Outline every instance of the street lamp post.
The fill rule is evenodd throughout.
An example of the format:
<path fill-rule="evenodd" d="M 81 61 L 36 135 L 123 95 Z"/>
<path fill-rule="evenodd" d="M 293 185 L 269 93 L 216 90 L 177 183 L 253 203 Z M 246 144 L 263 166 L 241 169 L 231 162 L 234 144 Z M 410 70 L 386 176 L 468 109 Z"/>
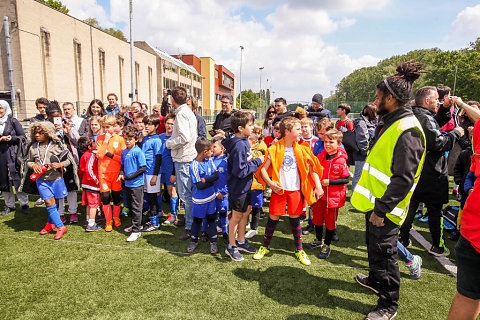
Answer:
<path fill-rule="evenodd" d="M 134 49 L 133 36 L 132 29 L 133 11 L 133 7 L 132 0 L 130 0 L 129 3 L 130 26 L 130 40 L 131 70 L 131 86 L 132 94 L 131 99 L 132 97 L 132 102 L 138 100 L 136 99 L 135 82 L 135 72 L 134 53 Z"/>
<path fill-rule="evenodd" d="M 261 105 L 262 89 L 262 70 L 265 68 L 263 67 L 259 67 L 260 75 L 259 84 L 260 82 L 259 97 L 259 110 L 258 110 L 260 113 Z"/>
<path fill-rule="evenodd" d="M 240 73 L 239 75 L 240 79 L 239 83 L 240 95 L 240 110 L 242 107 L 242 58 L 244 47 L 245 46 L 240 46 L 241 51 L 240 60 Z"/>
<path fill-rule="evenodd" d="M 265 93 L 265 110 L 266 110 L 268 106 L 267 105 L 267 96 Z M 269 86 L 269 82 L 270 80 L 268 77 L 266 80 L 267 82 L 266 88 L 267 90 Z"/>

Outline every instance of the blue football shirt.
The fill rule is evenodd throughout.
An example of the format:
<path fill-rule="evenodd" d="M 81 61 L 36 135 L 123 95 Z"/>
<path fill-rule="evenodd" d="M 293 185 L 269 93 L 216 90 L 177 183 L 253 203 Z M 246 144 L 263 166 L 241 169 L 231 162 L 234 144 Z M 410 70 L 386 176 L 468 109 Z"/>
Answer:
<path fill-rule="evenodd" d="M 213 161 L 217 170 L 219 174 L 219 179 L 216 181 L 215 186 L 215 190 L 225 196 L 228 192 L 227 181 L 228 176 L 227 169 L 227 157 L 225 154 L 224 156 L 216 157 L 213 158 Z"/>
<path fill-rule="evenodd" d="M 146 162 L 146 175 L 153 175 L 154 171 L 156 155 L 162 154 L 163 148 L 163 144 L 161 140 L 158 135 L 151 135 L 143 138 L 142 143 L 142 150 L 145 156 Z"/>
<path fill-rule="evenodd" d="M 194 183 L 201 182 L 201 178 L 205 178 L 211 176 L 216 170 L 216 168 L 212 158 L 204 160 L 204 162 L 200 162 L 195 159 L 191 163 L 189 171 L 193 186 L 192 202 L 196 204 L 202 204 L 207 203 L 215 199 L 216 195 L 215 188 L 216 187 L 212 186 L 202 190 L 198 189 Z"/>
<path fill-rule="evenodd" d="M 165 141 L 171 138 L 171 136 L 167 136 L 165 135 L 167 134 L 163 133 L 159 135 L 159 137 L 162 142 L 163 148 L 162 155 L 161 174 L 166 174 L 169 176 L 172 174 L 173 170 L 173 165 L 174 167 L 173 160 L 171 154 L 171 150 L 165 147 Z"/>
<path fill-rule="evenodd" d="M 124 173 L 126 176 L 134 173 L 141 167 L 146 165 L 145 155 L 139 147 L 136 146 L 131 149 L 126 149 L 122 151 L 121 156 L 121 163 L 124 167 Z M 139 187 L 144 185 L 144 174 L 143 174 L 131 180 L 125 180 L 125 187 Z"/>

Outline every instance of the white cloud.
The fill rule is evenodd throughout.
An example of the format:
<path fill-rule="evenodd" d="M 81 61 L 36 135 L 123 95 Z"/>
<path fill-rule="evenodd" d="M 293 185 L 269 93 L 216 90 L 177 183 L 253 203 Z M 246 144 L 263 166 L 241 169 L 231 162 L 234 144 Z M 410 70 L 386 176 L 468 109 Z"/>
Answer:
<path fill-rule="evenodd" d="M 106 28 L 115 27 L 115 25 L 109 17 L 104 8 L 98 4 L 96 0 L 84 0 L 80 1 L 76 0 L 62 0 L 62 2 L 69 10 L 69 14 L 81 20 L 89 18 L 95 18 L 99 22 L 100 26 Z"/>
<path fill-rule="evenodd" d="M 327 96 L 341 79 L 355 69 L 377 63 L 379 59 L 371 56 L 365 56 L 355 59 L 340 52 L 337 47 L 325 44 L 321 36 L 352 25 L 356 20 L 341 15 L 337 18 L 332 18 L 324 7 L 329 6 L 336 10 L 354 11 L 373 6 L 374 0 L 366 0 L 366 4 L 358 5 L 354 0 L 342 0 L 340 4 L 334 1 L 314 1 L 316 5 L 308 8 L 304 5 L 299 6 L 297 1 L 284 1 L 274 7 L 274 0 L 262 0 L 256 3 L 254 8 L 271 8 L 271 13 L 266 16 L 264 21 L 258 21 L 252 17 L 248 18 L 239 15 L 250 0 L 246 2 L 235 0 L 233 5 L 229 2 L 217 0 L 203 0 L 194 5 L 188 0 L 167 0 L 163 1 L 151 0 L 136 0 L 134 4 L 134 37 L 138 40 L 144 40 L 171 54 L 192 53 L 199 57 L 210 56 L 219 64 L 223 64 L 239 77 L 240 45 L 244 45 L 242 73 L 242 89 L 251 89 L 258 92 L 260 77 L 259 66 L 264 66 L 262 84 L 262 88 L 271 87 L 276 97 L 283 96 L 289 101 L 309 101 L 314 93 L 319 92 Z M 123 31 L 128 38 L 128 26 L 129 12 L 124 0 L 110 0 L 110 14 L 109 21 L 127 23 Z M 78 12 L 86 12 L 85 8 L 74 10 Z M 95 0 L 85 0 L 85 2 L 95 2 Z M 323 7 L 317 3 L 323 3 Z"/>
<path fill-rule="evenodd" d="M 469 39 L 467 40 L 475 39 L 480 36 L 480 30 L 479 26 L 480 18 L 480 4 L 472 7 L 467 7 L 459 13 L 457 15 L 452 25 L 453 27 L 449 38 Z"/>

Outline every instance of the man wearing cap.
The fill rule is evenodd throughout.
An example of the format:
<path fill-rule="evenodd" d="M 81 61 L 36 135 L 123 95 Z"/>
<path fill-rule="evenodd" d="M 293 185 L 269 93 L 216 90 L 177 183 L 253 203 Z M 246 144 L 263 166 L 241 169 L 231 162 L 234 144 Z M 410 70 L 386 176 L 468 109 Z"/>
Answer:
<path fill-rule="evenodd" d="M 307 112 L 307 116 L 311 118 L 315 122 L 325 117 L 330 118 L 331 118 L 331 112 L 328 110 L 323 108 L 323 97 L 321 94 L 317 93 L 312 97 L 312 106 L 306 110 Z"/>

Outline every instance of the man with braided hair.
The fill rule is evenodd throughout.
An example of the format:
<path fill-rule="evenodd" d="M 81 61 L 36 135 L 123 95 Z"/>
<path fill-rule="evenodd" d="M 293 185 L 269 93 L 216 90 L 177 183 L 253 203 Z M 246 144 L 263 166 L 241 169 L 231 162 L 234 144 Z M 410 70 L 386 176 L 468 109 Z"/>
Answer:
<path fill-rule="evenodd" d="M 412 111 L 411 107 L 406 105 L 410 98 L 414 81 L 420 76 L 422 65 L 411 61 L 400 63 L 397 69 L 397 74 L 383 80 L 377 84 L 376 97 L 375 103 L 378 108 L 378 114 L 382 117 L 376 129 L 374 143 L 365 162 L 361 177 L 353 192 L 351 200 L 353 206 L 357 209 L 366 213 L 366 240 L 370 271 L 368 276 L 359 274 L 354 278 L 359 284 L 373 291 L 379 296 L 377 306 L 367 315 L 366 320 L 391 319 L 396 318 L 399 298 L 400 278 L 397 250 L 398 232 L 407 215 L 409 202 L 421 171 L 425 154 L 425 137 L 421 126 Z"/>

